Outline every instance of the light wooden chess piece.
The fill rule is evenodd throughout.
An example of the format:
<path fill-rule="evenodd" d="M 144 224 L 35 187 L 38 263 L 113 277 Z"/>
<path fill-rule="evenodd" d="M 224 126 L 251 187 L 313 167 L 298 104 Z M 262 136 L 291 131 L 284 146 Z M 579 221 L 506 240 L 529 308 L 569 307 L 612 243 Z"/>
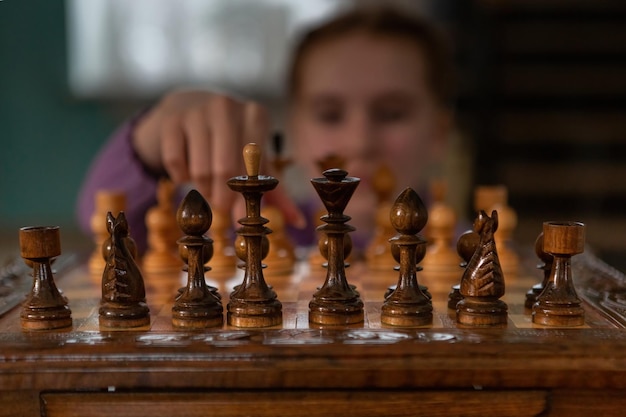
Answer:
<path fill-rule="evenodd" d="M 519 258 L 512 246 L 512 239 L 514 231 L 517 225 L 517 215 L 513 209 L 508 205 L 508 192 L 507 187 L 500 185 L 494 186 L 479 186 L 475 191 L 475 208 L 478 213 L 481 210 L 488 212 L 495 210 L 498 212 L 499 224 L 498 230 L 495 235 L 500 260 L 503 272 L 507 279 L 515 279 L 519 273 Z"/>
<path fill-rule="evenodd" d="M 262 209 L 261 213 L 262 217 L 266 218 L 271 229 L 272 233 L 268 235 L 269 245 L 269 251 L 265 261 L 267 265 L 266 275 L 270 276 L 281 275 L 287 275 L 293 272 L 296 260 L 295 249 L 286 232 L 285 228 L 284 217 L 278 208 L 271 206 L 267 206 Z"/>
<path fill-rule="evenodd" d="M 494 210 L 490 218 L 484 211 L 481 211 L 475 221 L 473 230 L 480 236 L 480 242 L 467 267 L 461 280 L 460 292 L 463 298 L 456 306 L 457 320 L 459 324 L 471 326 L 487 326 L 506 325 L 508 321 L 507 313 L 508 309 L 507 305 L 499 299 L 505 294 L 504 276 L 500 266 L 494 238 L 494 234 L 498 227 L 498 214 Z"/>
<path fill-rule="evenodd" d="M 107 229 L 110 234 L 110 250 L 105 268 L 102 277 L 102 297 L 99 310 L 99 322 L 101 326 L 115 328 L 128 328 L 144 326 L 150 323 L 149 309 L 146 303 L 144 281 L 140 270 L 130 250 L 127 245 L 129 232 L 128 224 L 125 217 L 124 212 L 120 212 L 116 218 L 109 212 L 107 216 Z"/>
<path fill-rule="evenodd" d="M 88 262 L 90 273 L 100 278 L 106 264 L 105 243 L 109 237 L 106 218 L 108 212 L 118 213 L 125 210 L 126 204 L 126 195 L 120 191 L 110 190 L 98 190 L 95 196 L 95 206 L 94 211 L 90 219 L 90 226 L 93 233 L 93 239 L 95 244 L 95 248 Z"/>
<path fill-rule="evenodd" d="M 286 232 L 285 219 L 283 214 L 277 207 L 266 205 L 261 209 L 261 215 L 268 220 L 269 227 L 273 232 L 268 235 L 269 243 L 268 254 L 265 260 L 267 267 L 265 274 L 274 276 L 287 275 L 293 272 L 296 260 L 295 246 Z M 272 142 L 274 153 L 271 164 L 277 178 L 282 178 L 285 170 L 293 161 L 284 155 L 284 141 L 281 133 L 275 133 L 272 137 Z"/>
<path fill-rule="evenodd" d="M 209 205 L 197 190 L 191 190 L 183 200 L 177 211 L 177 222 L 185 236 L 179 240 L 181 258 L 186 259 L 187 273 L 187 283 L 183 290 L 179 292 L 172 310 L 172 325 L 177 328 L 190 329 L 200 329 L 208 327 L 220 327 L 223 323 L 223 309 L 220 298 L 216 291 L 212 291 L 206 284 L 204 274 L 206 269 L 204 264 L 210 260 L 213 253 L 212 240 L 204 235 L 212 225 L 212 213 Z"/>
<path fill-rule="evenodd" d="M 444 181 L 434 181 L 431 186 L 431 191 L 433 198 L 433 202 L 428 211 L 428 226 L 426 230 L 427 238 L 429 243 L 426 249 L 426 254 L 421 264 L 424 270 L 421 275 L 430 288 L 435 288 L 439 286 L 448 287 L 458 280 L 460 256 L 453 248 L 452 244 L 454 237 L 457 218 L 453 208 L 445 203 L 446 185 Z"/>
<path fill-rule="evenodd" d="M 352 325 L 364 322 L 363 304 L 357 291 L 348 283 L 345 272 L 344 236 L 355 229 L 345 223 L 351 219 L 343 212 L 359 183 L 359 178 L 348 177 L 346 171 L 339 169 L 330 169 L 323 172 L 324 177 L 312 179 L 311 182 L 329 213 L 321 217 L 325 224 L 317 229 L 321 232 L 320 241 L 321 247 L 326 246 L 322 242 L 327 241 L 327 267 L 326 279 L 323 285 L 314 295 L 309 304 L 309 322 L 320 325 Z"/>
<path fill-rule="evenodd" d="M 68 327 L 72 326 L 71 311 L 66 300 L 56 287 L 51 266 L 51 260 L 61 254 L 60 235 L 59 227 L 29 227 L 21 228 L 19 232 L 20 250 L 21 255 L 28 265 L 33 268 L 33 285 L 30 293 L 22 304 L 21 316 L 21 325 L 24 330 L 48 330 Z"/>
<path fill-rule="evenodd" d="M 180 236 L 179 228 L 176 223 L 176 214 L 174 209 L 173 200 L 175 189 L 174 185 L 170 180 L 164 179 L 160 179 L 157 189 L 157 205 L 149 210 L 146 215 L 148 249 L 143 257 L 142 268 L 144 272 L 153 273 L 167 273 L 180 270 L 182 263 L 177 253 L 178 249 L 176 241 Z"/>
<path fill-rule="evenodd" d="M 581 301 L 576 293 L 572 277 L 571 266 L 571 257 L 584 252 L 585 236 L 585 224 L 577 222 L 544 222 L 543 227 L 543 251 L 553 256 L 553 263 L 549 278 L 542 293 L 538 297 L 532 308 L 532 319 L 533 323 L 550 326 L 580 326 L 584 324 L 584 312 Z"/>
<path fill-rule="evenodd" d="M 237 262 L 235 252 L 233 245 L 233 240 L 230 235 L 231 231 L 231 218 L 229 213 L 216 210 L 213 213 L 213 221 L 209 235 L 213 240 L 213 256 L 211 260 L 211 269 L 210 273 L 211 277 L 220 278 L 231 278 L 236 272 L 236 266 Z"/>
<path fill-rule="evenodd" d="M 255 328 L 280 325 L 282 321 L 282 306 L 275 293 L 267 284 L 264 278 L 262 260 L 268 254 L 264 248 L 269 246 L 266 235 L 271 232 L 265 225 L 267 221 L 260 213 L 262 194 L 273 189 L 278 185 L 278 180 L 272 176 L 259 175 L 260 155 L 260 147 L 252 142 L 244 147 L 244 159 L 247 175 L 231 178 L 227 183 L 232 190 L 241 193 L 245 199 L 246 205 L 246 217 L 239 220 L 241 227 L 236 231 L 240 238 L 240 243 L 235 245 L 236 255 L 245 262 L 245 272 L 242 284 L 238 285 L 230 295 L 230 301 L 227 306 L 227 318 L 228 324 L 236 327 Z"/>
<path fill-rule="evenodd" d="M 427 210 L 418 195 L 411 188 L 407 188 L 397 198 L 390 211 L 390 220 L 394 228 L 399 234 L 391 239 L 391 245 L 395 245 L 398 249 L 397 261 L 400 265 L 398 282 L 395 289 L 385 300 L 381 309 L 381 323 L 385 325 L 405 327 L 418 327 L 432 324 L 432 304 L 430 298 L 423 293 L 418 284 L 417 275 L 418 265 L 425 253 L 426 241 L 418 234 L 426 224 L 428 216 Z"/>
<path fill-rule="evenodd" d="M 388 166 L 384 165 L 378 169 L 373 177 L 373 181 L 372 186 L 377 196 L 377 205 L 375 219 L 376 224 L 374 234 L 371 241 L 366 249 L 365 256 L 368 269 L 375 271 L 390 271 L 396 265 L 390 250 L 389 239 L 393 237 L 396 232 L 391 225 L 389 214 L 393 203 L 391 199 L 392 194 L 395 189 L 395 179 L 391 170 Z"/>

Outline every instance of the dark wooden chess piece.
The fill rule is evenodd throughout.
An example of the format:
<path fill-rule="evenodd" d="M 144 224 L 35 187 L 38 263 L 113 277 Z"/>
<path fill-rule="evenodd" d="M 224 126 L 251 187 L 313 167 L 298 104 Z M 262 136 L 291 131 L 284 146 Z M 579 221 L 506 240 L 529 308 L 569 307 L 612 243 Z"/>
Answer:
<path fill-rule="evenodd" d="M 245 271 L 243 283 L 235 288 L 231 295 L 227 308 L 228 312 L 227 316 L 228 324 L 237 327 L 253 328 L 274 326 L 282 324 L 282 306 L 275 293 L 266 283 L 263 274 L 263 267 L 262 260 L 268 254 L 269 244 L 266 235 L 272 231 L 264 225 L 269 221 L 261 216 L 261 200 L 263 193 L 274 189 L 278 184 L 278 180 L 271 176 L 259 175 L 260 149 L 257 144 L 251 143 L 244 146 L 244 160 L 246 167 L 247 175 L 231 178 L 227 184 L 232 190 L 243 194 L 246 204 L 246 217 L 237 220 L 242 226 L 236 231 L 239 236 L 235 246 L 237 257 L 245 262 Z"/>
<path fill-rule="evenodd" d="M 101 326 L 115 328 L 129 328 L 142 326 L 150 324 L 149 308 L 146 303 L 144 281 L 140 270 L 135 261 L 127 243 L 129 232 L 128 224 L 123 211 L 116 218 L 108 211 L 107 216 L 107 229 L 110 234 L 110 250 L 102 278 L 102 297 L 99 312 L 99 322 Z"/>
<path fill-rule="evenodd" d="M 214 251 L 215 247 L 214 242 L 211 242 L 211 238 L 204 239 L 204 244 L 202 254 L 202 258 L 203 272 L 207 272 L 212 271 L 213 266 L 207 266 L 206 264 L 213 259 Z M 183 263 L 182 271 L 187 273 L 189 273 L 189 250 L 185 244 L 178 244 L 178 253 Z M 221 296 L 216 287 L 206 284 L 209 291 L 217 298 L 221 300 Z M 177 297 L 186 290 L 187 286 L 179 287 Z M 214 223 L 210 224 L 212 228 Z M 216 220 L 214 216 L 212 220 Z"/>
<path fill-rule="evenodd" d="M 390 240 L 390 249 L 391 257 L 393 258 L 396 265 L 392 268 L 396 271 L 400 271 L 400 250 L 399 245 L 396 244 L 394 240 Z M 420 263 L 424 258 L 427 251 L 427 247 L 422 245 L 418 245 L 416 249 L 415 255 L 416 271 L 419 272 L 424 271 Z M 428 287 L 422 284 L 417 284 L 422 293 L 427 297 L 432 300 L 432 295 L 429 291 Z M 397 287 L 397 284 L 393 284 L 387 288 L 384 295 L 384 299 L 386 299 L 394 292 Z"/>
<path fill-rule="evenodd" d="M 504 278 L 498 257 L 494 236 L 498 226 L 498 220 L 497 211 L 493 210 L 490 218 L 483 210 L 479 213 L 474 223 L 473 229 L 481 238 L 477 249 L 471 258 L 461 280 L 460 292 L 463 298 L 456 306 L 457 320 L 459 324 L 471 326 L 485 326 L 506 325 L 508 320 L 507 314 L 508 306 L 499 299 L 505 292 L 505 285 Z"/>
<path fill-rule="evenodd" d="M 457 242 L 457 254 L 461 257 L 462 261 L 459 266 L 465 270 L 479 245 L 480 241 L 480 236 L 472 230 L 470 230 L 463 233 L 459 238 Z M 448 297 L 448 308 L 455 310 L 457 305 L 463 298 L 460 291 L 460 284 L 454 284 L 452 287 Z"/>
<path fill-rule="evenodd" d="M 212 213 L 209 205 L 199 192 L 195 190 L 191 190 L 182 201 L 177 211 L 176 217 L 179 226 L 185 236 L 178 240 L 180 254 L 186 264 L 188 274 L 186 287 L 179 294 L 172 309 L 172 325 L 177 328 L 192 329 L 223 326 L 223 307 L 216 291 L 212 291 L 206 284 L 204 274 L 208 268 L 203 265 L 210 260 L 213 254 L 212 240 L 204 235 L 212 225 Z"/>
<path fill-rule="evenodd" d="M 309 321 L 321 325 L 348 325 L 360 323 L 364 320 L 363 304 L 357 291 L 349 285 L 346 277 L 345 270 L 344 236 L 355 229 L 346 223 L 351 219 L 343 212 L 360 181 L 358 178 L 348 177 L 346 171 L 339 169 L 330 169 L 323 172 L 324 178 L 316 178 L 311 180 L 312 184 L 320 197 L 328 213 L 320 218 L 326 224 L 321 226 L 317 229 L 321 234 L 320 240 L 327 240 L 327 271 L 325 283 L 314 295 L 309 305 Z"/>
<path fill-rule="evenodd" d="M 332 169 L 343 169 L 346 162 L 345 158 L 336 154 L 329 154 L 317 161 L 317 165 L 321 172 Z M 324 241 L 320 238 L 318 245 L 319 251 L 312 251 L 309 255 L 309 265 L 313 268 L 321 268 L 326 266 L 327 259 L 322 251 L 326 251 L 327 241 L 324 237 Z M 321 218 L 327 212 L 322 208 L 316 211 L 312 220 L 312 224 L 318 228 L 324 224 Z M 352 247 L 351 237 L 346 234 L 346 240 L 344 243 L 344 247 L 348 246 Z M 349 256 L 344 252 L 346 258 Z"/>
<path fill-rule="evenodd" d="M 396 261 L 400 263 L 398 283 L 392 294 L 384 301 L 381 311 L 381 323 L 385 325 L 407 327 L 418 327 L 432 324 L 432 304 L 430 298 L 425 295 L 419 287 L 417 279 L 417 265 L 425 256 L 426 241 L 418 234 L 426 224 L 428 215 L 425 205 L 414 190 L 407 187 L 397 198 L 391 208 L 390 216 L 391 224 L 400 235 L 391 238 L 391 244 L 396 246 L 399 252 Z"/>
<path fill-rule="evenodd" d="M 94 277 L 100 278 L 105 267 L 108 255 L 107 246 L 111 246 L 108 240 L 109 236 L 106 224 L 106 216 L 109 211 L 116 213 L 125 210 L 126 204 L 126 195 L 122 192 L 115 190 L 105 190 L 97 190 L 94 199 L 94 211 L 90 219 L 90 227 L 93 233 L 93 237 L 95 244 L 95 249 L 90 258 L 89 263 L 89 268 Z"/>
<path fill-rule="evenodd" d="M 543 291 L 538 297 L 532 308 L 532 317 L 533 323 L 551 326 L 580 326 L 584 324 L 584 311 L 573 284 L 571 269 L 571 257 L 584 251 L 585 237 L 585 224 L 576 222 L 544 222 L 543 227 L 543 251 L 553 256 L 553 263 L 548 280 Z"/>
<path fill-rule="evenodd" d="M 27 265 L 33 267 L 33 285 L 30 293 L 22 305 L 21 316 L 21 325 L 24 330 L 46 330 L 70 327 L 72 323 L 71 312 L 66 299 L 61 294 L 55 284 L 50 261 L 61 254 L 60 235 L 59 226 L 51 227 L 24 227 L 19 230 L 20 252 Z"/>
<path fill-rule="evenodd" d="M 277 132 L 272 137 L 272 144 L 274 155 L 271 164 L 276 174 L 275 175 L 280 178 L 284 173 L 285 169 L 292 163 L 292 159 L 284 155 L 284 138 L 282 134 Z"/>
<path fill-rule="evenodd" d="M 543 270 L 543 279 L 541 283 L 536 284 L 526 293 L 525 308 L 531 309 L 536 301 L 538 296 L 542 293 L 550 278 L 550 273 L 553 265 L 554 257 L 544 251 L 543 247 L 544 237 L 541 232 L 535 242 L 535 252 L 537 256 L 542 262 L 537 265 L 537 269 Z"/>

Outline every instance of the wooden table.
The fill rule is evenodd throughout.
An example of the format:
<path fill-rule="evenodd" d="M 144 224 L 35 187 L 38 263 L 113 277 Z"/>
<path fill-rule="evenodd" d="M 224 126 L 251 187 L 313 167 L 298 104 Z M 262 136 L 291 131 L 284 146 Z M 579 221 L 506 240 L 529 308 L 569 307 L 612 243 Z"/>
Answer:
<path fill-rule="evenodd" d="M 283 325 L 279 328 L 256 330 L 224 328 L 195 332 L 174 330 L 171 325 L 171 308 L 175 292 L 184 280 L 182 274 L 145 275 L 152 325 L 131 332 L 98 328 L 99 277 L 91 275 L 81 258 L 66 257 L 57 263 L 57 283 L 69 300 L 74 323 L 70 331 L 24 332 L 20 328 L 19 307 L 6 312 L 0 319 L 0 415 L 13 416 L 153 416 L 316 415 L 361 416 L 467 415 L 471 416 L 592 415 L 623 415 L 626 404 L 626 303 L 619 293 L 625 289 L 623 275 L 587 253 L 574 258 L 574 277 L 580 296 L 585 300 L 586 324 L 580 328 L 545 328 L 534 325 L 523 305 L 525 292 L 542 278 L 540 271 L 529 268 L 518 277 L 507 279 L 507 293 L 503 299 L 509 304 L 509 323 L 505 328 L 485 329 L 458 328 L 453 311 L 446 308 L 447 294 L 451 282 L 420 279 L 431 289 L 435 312 L 433 326 L 416 329 L 389 329 L 380 326 L 380 308 L 386 288 L 397 280 L 396 273 L 372 273 L 359 263 L 347 269 L 348 280 L 357 286 L 366 305 L 366 321 L 361 327 L 317 330 L 308 324 L 308 303 L 315 288 L 324 282 L 324 270 L 312 269 L 302 262 L 291 276 L 265 276 L 283 303 Z M 16 265 L 16 276 L 2 282 L 18 292 L 29 288 L 29 277 Z M 240 275 L 227 279 L 208 278 L 221 292 L 226 306 L 229 291 L 240 281 Z"/>

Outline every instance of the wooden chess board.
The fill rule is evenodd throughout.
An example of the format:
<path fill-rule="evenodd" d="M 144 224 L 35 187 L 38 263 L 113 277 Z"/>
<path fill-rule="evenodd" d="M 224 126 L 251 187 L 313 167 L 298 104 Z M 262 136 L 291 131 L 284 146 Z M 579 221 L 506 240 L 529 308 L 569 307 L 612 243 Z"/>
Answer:
<path fill-rule="evenodd" d="M 321 415 L 513 415 L 585 415 L 602 410 L 602 415 L 619 415 L 626 404 L 626 334 L 620 302 L 624 276 L 590 255 L 580 255 L 573 266 L 578 292 L 585 302 L 585 325 L 575 328 L 549 328 L 533 324 L 524 304 L 526 290 L 541 280 L 541 272 L 528 267 L 518 277 L 507 279 L 508 325 L 495 328 L 463 328 L 456 324 L 454 311 L 447 308 L 447 295 L 453 280 L 419 278 L 432 294 L 434 313 L 433 325 L 414 329 L 387 328 L 380 325 L 380 311 L 386 289 L 397 282 L 397 272 L 372 272 L 358 262 L 346 270 L 349 282 L 356 286 L 365 304 L 365 323 L 347 328 L 318 328 L 308 322 L 308 304 L 316 288 L 324 283 L 325 271 L 301 262 L 292 275 L 274 276 L 266 269 L 266 281 L 274 288 L 283 306 L 283 325 L 266 329 L 238 329 L 227 326 L 199 331 L 180 331 L 171 326 L 171 309 L 176 292 L 185 282 L 184 273 L 144 274 L 151 315 L 150 326 L 128 330 L 101 328 L 98 323 L 100 277 L 91 275 L 85 261 L 66 261 L 55 278 L 72 308 L 73 328 L 60 331 L 25 332 L 20 329 L 19 308 L 11 309 L 0 318 L 0 399 L 14 404 L 0 415 L 14 415 L 19 408 L 23 415 L 54 415 L 205 415 L 208 406 L 217 415 L 248 413 L 267 415 Z M 207 274 L 208 282 L 218 288 L 225 308 L 231 289 L 242 281 L 241 272 L 222 278 Z"/>

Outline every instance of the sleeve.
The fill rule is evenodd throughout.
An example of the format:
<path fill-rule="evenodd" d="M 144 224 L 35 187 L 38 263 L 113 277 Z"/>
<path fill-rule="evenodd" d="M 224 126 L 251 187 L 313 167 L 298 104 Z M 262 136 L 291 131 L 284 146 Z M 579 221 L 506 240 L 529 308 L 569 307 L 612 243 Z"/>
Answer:
<path fill-rule="evenodd" d="M 136 242 L 139 252 L 144 253 L 146 246 L 146 236 L 145 215 L 148 209 L 156 204 L 156 190 L 158 177 L 147 170 L 136 154 L 131 142 L 134 129 L 139 120 L 149 111 L 145 110 L 121 126 L 110 138 L 91 163 L 79 192 L 76 204 L 76 213 L 80 229 L 85 233 L 91 236 L 90 219 L 94 210 L 96 192 L 103 189 L 120 190 L 126 193 L 127 205 L 125 212 L 133 238 Z"/>

